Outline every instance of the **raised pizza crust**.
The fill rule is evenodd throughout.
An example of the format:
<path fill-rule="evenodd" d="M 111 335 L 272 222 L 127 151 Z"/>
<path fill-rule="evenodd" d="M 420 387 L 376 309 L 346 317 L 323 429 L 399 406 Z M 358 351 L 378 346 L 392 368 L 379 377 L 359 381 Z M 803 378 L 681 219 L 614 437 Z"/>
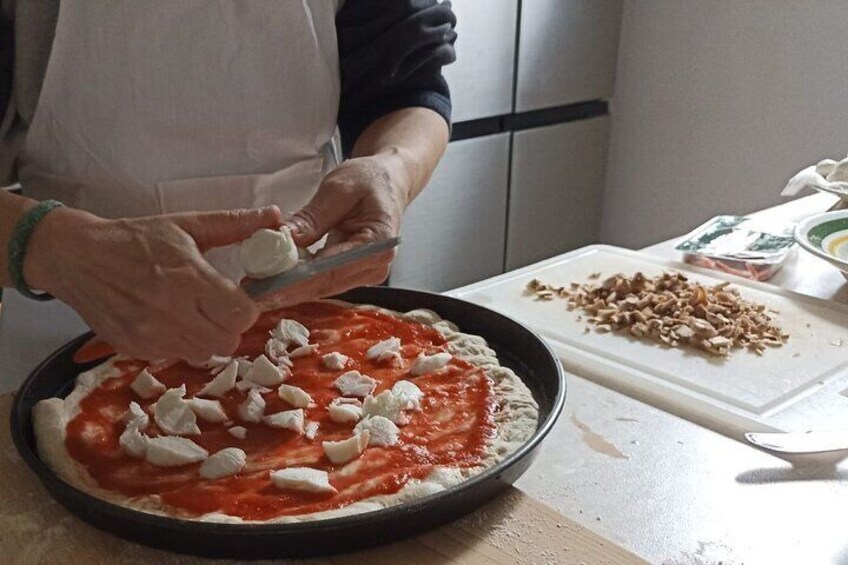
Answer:
<path fill-rule="evenodd" d="M 353 305 L 337 301 L 331 301 L 351 308 L 374 310 L 409 321 L 431 326 L 445 337 L 448 349 L 453 355 L 483 369 L 492 382 L 493 391 L 500 408 L 495 414 L 496 434 L 485 446 L 485 454 L 480 466 L 468 468 L 437 467 L 425 480 L 412 480 L 396 493 L 368 498 L 337 509 L 293 516 L 281 516 L 261 523 L 286 523 L 327 519 L 380 510 L 392 506 L 413 501 L 444 490 L 500 462 L 532 436 L 537 427 L 539 415 L 538 406 L 528 388 L 511 369 L 500 366 L 496 355 L 482 337 L 461 332 L 454 324 L 438 316 L 435 312 L 421 309 L 403 313 L 366 305 Z M 121 374 L 114 365 L 126 357 L 116 356 L 108 361 L 78 376 L 75 388 L 65 399 L 53 398 L 40 401 L 33 409 L 33 421 L 39 456 L 65 481 L 93 495 L 120 505 L 155 514 L 173 516 L 155 495 L 131 498 L 100 488 L 84 467 L 71 458 L 65 444 L 67 423 L 78 414 L 80 401 L 103 382 Z M 221 513 L 212 513 L 187 519 L 227 523 L 257 523 Z"/>

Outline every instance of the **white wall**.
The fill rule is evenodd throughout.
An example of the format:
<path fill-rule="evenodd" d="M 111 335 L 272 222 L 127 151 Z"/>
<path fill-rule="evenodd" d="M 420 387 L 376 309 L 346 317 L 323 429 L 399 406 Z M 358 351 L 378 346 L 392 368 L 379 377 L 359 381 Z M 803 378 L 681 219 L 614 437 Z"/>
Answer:
<path fill-rule="evenodd" d="M 613 124 L 601 234 L 601 240 L 634 248 L 679 234 L 718 213 L 744 213 L 780 202 L 778 192 L 794 172 L 824 156 L 846 155 L 848 143 L 848 0 L 626 0 L 623 18 L 615 96 L 612 106 Z"/>

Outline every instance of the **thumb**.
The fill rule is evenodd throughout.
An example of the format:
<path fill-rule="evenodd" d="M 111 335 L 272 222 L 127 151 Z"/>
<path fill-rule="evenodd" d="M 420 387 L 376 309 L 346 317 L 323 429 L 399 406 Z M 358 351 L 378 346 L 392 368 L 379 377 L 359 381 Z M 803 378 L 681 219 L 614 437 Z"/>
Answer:
<path fill-rule="evenodd" d="M 257 230 L 263 228 L 275 229 L 280 226 L 282 217 L 279 208 L 273 205 L 261 208 L 197 213 L 182 213 L 169 215 L 170 219 L 193 238 L 201 251 L 237 243 L 247 238 Z"/>
<path fill-rule="evenodd" d="M 293 238 L 299 247 L 306 247 L 318 241 L 328 232 L 345 218 L 358 202 L 359 196 L 352 191 L 336 190 L 331 190 L 321 187 L 309 203 L 285 221 L 284 225 L 291 229 Z"/>

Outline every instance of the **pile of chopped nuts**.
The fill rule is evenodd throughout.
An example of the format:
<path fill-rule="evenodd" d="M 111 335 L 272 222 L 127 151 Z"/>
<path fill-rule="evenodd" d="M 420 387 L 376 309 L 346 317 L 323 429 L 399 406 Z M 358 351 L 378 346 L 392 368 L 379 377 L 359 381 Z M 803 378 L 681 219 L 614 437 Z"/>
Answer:
<path fill-rule="evenodd" d="M 569 310 L 580 309 L 588 316 L 587 320 L 600 333 L 613 332 L 630 334 L 638 338 L 653 340 L 671 347 L 689 346 L 698 348 L 718 356 L 728 356 L 731 349 L 744 347 L 761 356 L 767 346 L 781 347 L 789 337 L 776 323 L 771 312 L 765 306 L 747 301 L 725 281 L 712 287 L 690 282 L 683 274 L 667 272 L 654 278 L 647 278 L 640 271 L 631 277 L 619 273 L 598 284 L 584 284 L 572 283 L 568 288 L 550 286 L 534 278 L 526 287 L 539 300 L 567 299 Z M 589 278 L 598 278 L 598 273 Z"/>

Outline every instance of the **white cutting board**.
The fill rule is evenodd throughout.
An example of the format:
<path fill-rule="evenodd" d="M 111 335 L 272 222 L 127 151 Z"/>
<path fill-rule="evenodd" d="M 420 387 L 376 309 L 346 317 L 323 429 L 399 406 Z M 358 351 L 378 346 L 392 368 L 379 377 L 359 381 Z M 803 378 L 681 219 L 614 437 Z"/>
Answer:
<path fill-rule="evenodd" d="M 560 357 L 567 370 L 734 437 L 751 430 L 799 430 L 829 428 L 848 428 L 848 306 L 804 296 L 771 286 L 619 248 L 594 245 L 447 293 L 450 295 L 494 309 L 527 324 L 545 337 Z M 719 359 L 695 350 L 669 348 L 620 335 L 585 332 L 586 323 L 577 320 L 578 310 L 568 312 L 565 300 L 538 301 L 524 291 L 527 283 L 534 277 L 554 286 L 565 286 L 572 282 L 588 282 L 590 273 L 601 272 L 601 279 L 617 273 L 633 274 L 639 270 L 650 277 L 674 269 L 710 286 L 726 279 L 738 286 L 744 297 L 778 311 L 781 325 L 791 336 L 782 348 L 768 348 L 762 357 L 736 349 L 728 359 Z"/>

